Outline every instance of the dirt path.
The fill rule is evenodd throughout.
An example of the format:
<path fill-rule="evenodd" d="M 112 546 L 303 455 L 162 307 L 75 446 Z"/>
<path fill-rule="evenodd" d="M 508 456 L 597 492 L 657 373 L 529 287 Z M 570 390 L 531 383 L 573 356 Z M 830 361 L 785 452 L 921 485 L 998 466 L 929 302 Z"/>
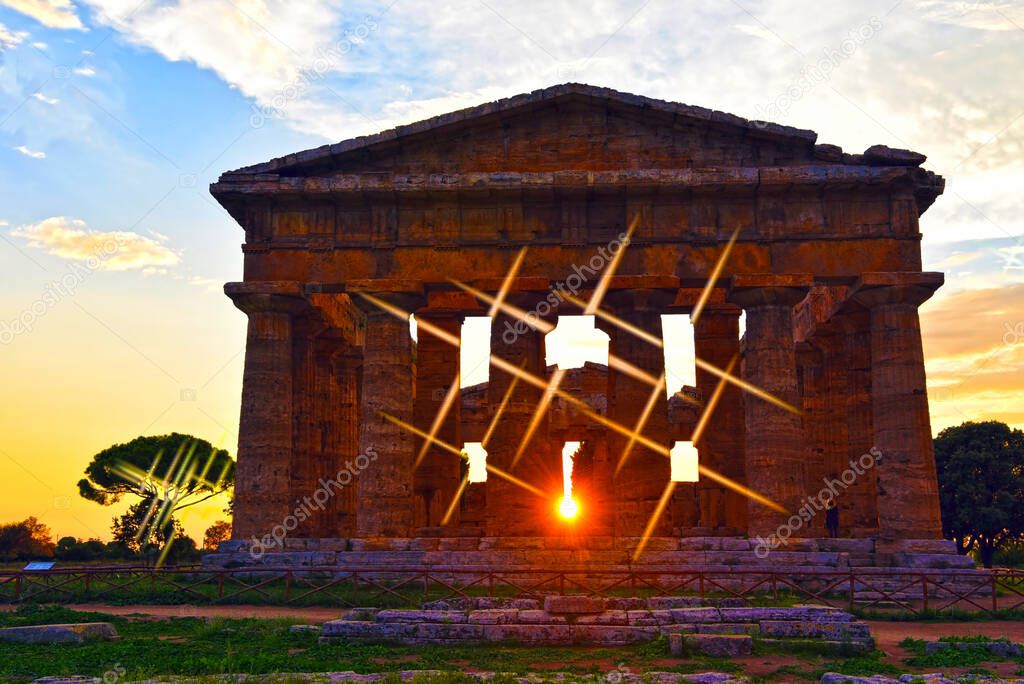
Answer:
<path fill-rule="evenodd" d="M 103 613 L 120 616 L 141 615 L 154 618 L 203 617 L 248 618 L 271 618 L 294 619 L 296 623 L 320 623 L 339 617 L 343 608 L 238 605 L 204 606 L 182 605 L 128 605 L 124 606 L 99 604 L 62 604 L 62 607 L 72 610 Z M 0 610 L 14 610 L 17 606 L 0 604 Z"/>

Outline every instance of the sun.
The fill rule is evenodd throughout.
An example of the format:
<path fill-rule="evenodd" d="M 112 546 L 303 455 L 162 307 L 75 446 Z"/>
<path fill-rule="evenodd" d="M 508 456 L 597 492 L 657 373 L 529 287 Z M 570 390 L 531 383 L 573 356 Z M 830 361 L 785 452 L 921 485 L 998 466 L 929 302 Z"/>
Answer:
<path fill-rule="evenodd" d="M 579 515 L 579 506 L 576 500 L 570 496 L 565 496 L 560 501 L 558 507 L 558 511 L 561 517 L 567 520 L 573 520 Z"/>

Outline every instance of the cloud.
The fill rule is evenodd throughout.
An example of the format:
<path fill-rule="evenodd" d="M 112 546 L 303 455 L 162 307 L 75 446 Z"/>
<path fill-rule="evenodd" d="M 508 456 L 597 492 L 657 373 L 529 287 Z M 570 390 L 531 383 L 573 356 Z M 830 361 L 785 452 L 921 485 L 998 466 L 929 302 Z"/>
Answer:
<path fill-rule="evenodd" d="M 48 105 L 54 105 L 58 104 L 60 100 L 56 98 L 50 98 L 46 96 L 39 92 L 32 93 L 33 98 Z"/>
<path fill-rule="evenodd" d="M 4 24 L 0 22 L 0 52 L 18 46 L 29 34 L 23 31 L 12 31 Z"/>
<path fill-rule="evenodd" d="M 93 67 L 87 65 L 73 69 L 73 73 L 79 75 L 87 77 L 92 77 L 97 73 Z"/>
<path fill-rule="evenodd" d="M 125 0 L 86 0 L 93 10 L 96 21 L 113 27 L 133 43 L 149 47 L 171 61 L 188 61 L 215 72 L 219 77 L 262 106 L 269 107 L 288 89 L 287 102 L 310 99 L 306 91 L 318 85 L 323 74 L 315 74 L 313 87 L 305 78 L 321 63 L 326 73 L 344 69 L 347 54 L 355 43 L 338 35 L 344 19 L 339 1 L 291 0 L 249 0 L 211 3 L 206 0 L 179 0 L 168 2 Z M 316 116 L 316 110 L 299 106 L 297 112 Z M 354 15 L 359 9 L 349 9 L 345 15 Z"/>
<path fill-rule="evenodd" d="M 1000 259 L 1003 259 L 1003 270 L 1024 270 L 1024 245 L 1019 243 L 995 250 Z"/>
<path fill-rule="evenodd" d="M 1011 3 L 1003 2 L 971 2 L 943 0 L 924 0 L 919 3 L 925 18 L 936 22 L 985 31 L 1011 31 L 1021 29 L 1024 24 L 1024 9 Z"/>
<path fill-rule="evenodd" d="M 130 231 L 97 231 L 89 229 L 86 223 L 82 220 L 59 216 L 49 218 L 39 222 L 18 227 L 10 233 L 27 241 L 31 247 L 43 250 L 49 254 L 74 261 L 98 261 L 99 270 L 116 271 L 154 269 L 151 273 L 180 264 L 180 253 L 167 247 L 162 240 L 152 238 Z"/>
<path fill-rule="evenodd" d="M 778 35 L 762 26 L 754 24 L 735 24 L 734 28 L 747 35 L 771 42 L 783 47 L 789 47 Z"/>
<path fill-rule="evenodd" d="M 0 4 L 4 5 L 33 18 L 45 26 L 52 28 L 65 29 L 84 29 L 74 6 L 70 0 L 0 0 Z"/>
<path fill-rule="evenodd" d="M 930 398 L 933 409 L 933 430 L 968 420 L 996 419 L 1019 425 L 1024 424 L 1024 407 L 1018 399 L 1024 391 L 1024 289 L 1024 282 L 1003 287 L 961 291 L 937 296 L 922 307 L 921 320 Z"/>
<path fill-rule="evenodd" d="M 956 251 L 945 258 L 935 263 L 930 263 L 925 266 L 926 270 L 942 270 L 952 268 L 966 264 L 976 260 L 984 254 L 980 251 L 968 252 L 962 252 Z"/>
<path fill-rule="evenodd" d="M 42 159 L 46 158 L 46 153 L 42 151 L 36 151 L 29 148 L 26 146 L 23 145 L 12 148 L 24 155 L 34 159 Z"/>

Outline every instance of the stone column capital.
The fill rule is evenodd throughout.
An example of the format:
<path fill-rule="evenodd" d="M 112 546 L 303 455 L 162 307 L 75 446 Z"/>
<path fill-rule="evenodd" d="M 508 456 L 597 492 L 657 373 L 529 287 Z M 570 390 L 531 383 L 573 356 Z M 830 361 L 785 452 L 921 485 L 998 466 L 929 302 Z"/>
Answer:
<path fill-rule="evenodd" d="M 425 320 L 451 322 L 463 323 L 466 317 L 466 313 L 462 311 L 443 310 L 431 309 L 421 309 L 415 312 L 416 316 Z"/>
<path fill-rule="evenodd" d="M 767 306 L 777 306 L 792 307 L 804 299 L 813 284 L 813 277 L 808 274 L 741 274 L 733 276 L 725 300 L 746 309 Z"/>
<path fill-rule="evenodd" d="M 628 319 L 632 312 L 664 314 L 672 313 L 671 309 L 677 297 L 678 288 L 629 288 L 627 289 L 612 289 L 607 292 L 602 301 L 601 308 L 617 316 Z"/>
<path fill-rule="evenodd" d="M 361 291 L 354 291 L 350 293 L 351 299 L 358 309 L 368 317 L 377 318 L 387 316 L 396 316 L 395 312 L 384 305 L 388 305 L 408 314 L 413 314 L 426 303 L 425 294 L 409 292 L 365 292 L 366 296 L 361 295 Z"/>
<path fill-rule="evenodd" d="M 738 319 L 744 310 L 736 304 L 728 303 L 707 303 L 703 309 L 698 320 L 698 325 L 701 320 L 710 321 L 714 319 Z M 692 322 L 692 311 L 690 315 Z"/>
<path fill-rule="evenodd" d="M 917 307 L 929 298 L 944 282 L 944 274 L 935 272 L 884 272 L 884 273 L 864 273 L 852 290 L 852 297 L 859 303 L 869 309 L 880 306 L 901 304 Z"/>
<path fill-rule="evenodd" d="M 227 283 L 224 288 L 225 294 L 231 299 L 235 306 L 248 315 L 260 313 L 275 313 L 295 315 L 307 312 L 312 308 L 302 294 L 301 286 L 297 282 L 287 281 L 272 281 L 270 282 L 239 282 Z"/>

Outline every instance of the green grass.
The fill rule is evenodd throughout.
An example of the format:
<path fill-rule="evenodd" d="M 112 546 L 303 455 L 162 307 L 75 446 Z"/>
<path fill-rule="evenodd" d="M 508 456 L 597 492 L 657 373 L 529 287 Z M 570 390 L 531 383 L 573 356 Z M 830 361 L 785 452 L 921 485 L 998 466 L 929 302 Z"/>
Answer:
<path fill-rule="evenodd" d="M 79 612 L 56 606 L 24 606 L 14 612 L 0 613 L 0 627 L 104 620 L 113 623 L 122 637 L 121 641 L 68 645 L 0 644 L 0 682 L 27 682 L 40 676 L 77 674 L 102 677 L 106 673 L 119 673 L 119 678 L 138 679 L 160 675 L 211 675 L 225 673 L 317 672 L 351 670 L 362 673 L 420 669 L 446 670 L 455 673 L 470 668 L 521 674 L 547 663 L 558 664 L 558 670 L 582 676 L 595 674 L 621 663 L 636 673 L 653 669 L 687 672 L 736 670 L 734 663 L 706 658 L 691 658 L 669 666 L 663 662 L 668 656 L 667 642 L 661 640 L 631 648 L 540 648 L 509 645 L 466 646 L 411 646 L 333 642 L 320 645 L 317 634 L 291 634 L 287 627 L 296 620 L 171 618 L 158 620 Z M 441 681 L 460 682 L 452 675 Z"/>
<path fill-rule="evenodd" d="M 899 669 L 883 660 L 885 654 L 880 651 L 874 651 L 872 653 L 840 660 L 835 659 L 826 661 L 816 670 L 812 673 L 814 678 L 819 680 L 826 672 L 835 672 L 851 676 L 870 676 L 880 674 L 896 675 L 901 673 Z"/>
<path fill-rule="evenodd" d="M 1024 658 L 1016 659 L 1009 659 L 995 655 L 983 648 L 962 650 L 952 648 L 944 649 L 931 654 L 926 654 L 926 641 L 908 637 L 898 644 L 913 655 L 903 662 L 912 667 L 929 668 L 968 667 L 985 662 L 1003 662 L 1011 660 L 1024 664 Z M 992 639 L 987 636 L 945 636 L 934 640 L 937 641 L 982 644 L 996 642 L 1008 642 L 1008 639 Z"/>

